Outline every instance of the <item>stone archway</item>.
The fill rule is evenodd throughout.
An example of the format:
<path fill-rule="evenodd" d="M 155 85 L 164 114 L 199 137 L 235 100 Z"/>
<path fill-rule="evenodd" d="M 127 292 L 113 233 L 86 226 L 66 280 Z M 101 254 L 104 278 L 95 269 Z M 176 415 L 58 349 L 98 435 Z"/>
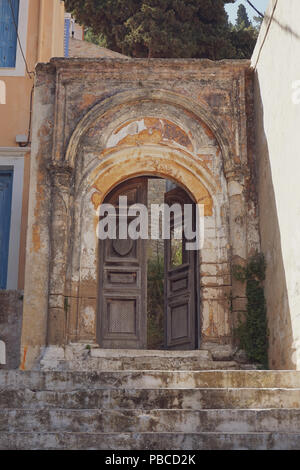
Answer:
<path fill-rule="evenodd" d="M 206 215 L 212 215 L 213 205 L 213 198 L 216 192 L 212 178 L 207 175 L 204 169 L 196 165 L 190 156 L 179 151 L 169 149 L 164 147 L 158 146 L 153 147 L 145 145 L 139 149 L 133 148 L 129 148 L 117 150 L 113 150 L 102 163 L 98 165 L 89 176 L 87 180 L 88 188 L 94 188 L 94 193 L 92 197 L 95 209 L 101 203 L 108 192 L 115 186 L 125 180 L 132 177 L 142 175 L 155 175 L 169 178 L 180 184 L 188 190 L 198 204 L 204 204 Z"/>
<path fill-rule="evenodd" d="M 95 228 L 98 222 L 98 208 L 110 191 L 124 181 L 134 177 L 151 175 L 163 177 L 170 179 L 186 189 L 197 203 L 204 205 L 207 219 L 220 220 L 220 201 L 218 200 L 217 189 L 213 189 L 212 180 L 205 184 L 210 186 L 213 197 L 202 182 L 202 178 L 193 166 L 184 153 L 177 152 L 177 155 L 162 146 L 153 148 L 145 146 L 139 149 L 122 149 L 112 152 L 108 159 L 98 165 L 86 178 L 85 184 L 80 183 L 85 187 L 85 191 L 79 191 L 74 203 L 75 211 L 74 220 L 76 221 L 73 229 L 75 238 L 79 240 L 78 244 L 72 247 L 69 256 L 72 260 L 73 271 L 70 277 L 69 292 L 82 292 L 78 311 L 71 310 L 70 315 L 68 337 L 73 341 L 95 339 L 98 289 L 97 273 L 98 269 L 97 263 L 98 257 L 98 241 L 95 235 Z M 53 327 L 56 336 L 51 341 L 57 341 L 57 332 L 59 328 Z M 88 318 L 91 314 L 93 318 L 88 327 Z M 82 325 L 81 334 L 78 330 L 78 325 Z M 216 252 L 215 260 L 218 264 L 218 256 Z M 63 337 L 58 341 L 64 341 Z M 204 248 L 203 254 L 207 253 Z"/>
<path fill-rule="evenodd" d="M 234 76 L 234 90 L 242 93 L 244 68 L 235 68 L 228 73 L 227 89 L 221 97 L 218 86 L 214 98 L 207 98 L 204 83 L 221 79 L 224 86 L 223 65 L 211 75 L 210 63 L 200 70 L 194 63 L 189 63 L 188 68 L 195 71 L 192 81 L 187 73 L 174 87 L 166 81 L 164 88 L 147 85 L 127 91 L 114 90 L 103 94 L 100 68 L 97 80 L 85 81 L 61 63 L 54 63 L 50 66 L 41 67 L 36 92 L 37 107 L 42 102 L 44 112 L 40 121 L 36 123 L 34 152 L 31 173 L 30 227 L 28 242 L 22 346 L 22 365 L 30 368 L 47 345 L 63 346 L 71 341 L 92 341 L 95 337 L 97 286 L 97 243 L 95 232 L 97 221 L 96 211 L 106 195 L 116 185 L 130 177 L 145 174 L 162 176 L 176 181 L 187 189 L 197 202 L 206 205 L 206 245 L 202 253 L 201 282 L 198 287 L 202 294 L 202 335 L 208 341 L 231 342 L 232 328 L 229 300 L 233 287 L 229 268 L 233 259 L 247 260 L 248 249 L 256 245 L 255 216 L 247 210 L 245 195 L 248 173 L 244 121 L 239 121 L 239 116 L 244 116 L 243 102 L 237 103 L 232 94 L 232 81 Z M 82 93 L 97 90 L 94 105 L 88 110 L 91 95 L 82 103 L 76 104 Z M 120 67 L 124 69 L 118 80 L 123 83 L 128 64 L 124 62 Z M 89 62 L 86 72 L 93 75 L 94 71 Z M 220 111 L 216 110 L 215 102 L 223 102 Z M 139 61 L 137 76 L 144 73 Z M 190 94 L 183 87 L 183 83 L 190 85 Z M 196 86 L 195 76 L 204 77 Z M 247 237 L 247 228 L 251 229 L 251 241 Z M 111 84 L 111 74 L 107 83 L 108 90 Z M 171 72 L 177 75 L 177 65 Z M 154 75 L 160 73 L 159 68 L 153 71 Z"/>

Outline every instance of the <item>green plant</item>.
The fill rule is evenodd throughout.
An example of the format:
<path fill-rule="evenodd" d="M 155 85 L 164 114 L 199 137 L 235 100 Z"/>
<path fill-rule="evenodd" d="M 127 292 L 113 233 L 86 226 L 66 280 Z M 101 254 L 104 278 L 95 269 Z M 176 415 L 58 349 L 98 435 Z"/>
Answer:
<path fill-rule="evenodd" d="M 64 310 L 67 315 L 69 308 L 68 298 L 66 297 L 64 297 Z"/>
<path fill-rule="evenodd" d="M 84 39 L 87 41 L 102 47 L 107 47 L 107 43 L 105 38 L 103 34 L 94 34 L 90 27 L 85 30 Z"/>
<path fill-rule="evenodd" d="M 239 325 L 235 330 L 235 335 L 238 340 L 240 346 L 247 353 L 249 360 L 261 364 L 266 370 L 268 367 L 268 333 L 267 320 L 266 303 L 264 293 L 264 288 L 262 284 L 265 278 L 265 260 L 263 254 L 257 254 L 250 259 L 245 267 L 235 265 L 232 270 L 233 275 L 239 282 L 246 282 L 246 286 L 247 308 L 244 321 L 239 320 Z"/>
<path fill-rule="evenodd" d="M 148 349 L 155 349 L 163 347 L 164 341 L 164 330 L 163 326 L 164 312 L 164 257 L 158 254 L 155 258 L 148 260 L 147 303 L 147 319 L 148 325 L 147 329 L 148 343 Z"/>

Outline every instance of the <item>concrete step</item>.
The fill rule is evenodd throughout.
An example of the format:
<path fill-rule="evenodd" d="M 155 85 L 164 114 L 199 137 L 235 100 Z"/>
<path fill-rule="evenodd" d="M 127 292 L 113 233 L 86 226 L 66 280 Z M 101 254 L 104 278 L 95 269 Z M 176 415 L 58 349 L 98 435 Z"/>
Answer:
<path fill-rule="evenodd" d="M 13 370 L 1 370 L 0 375 L 0 390 L 22 390 L 27 389 L 37 391 L 64 391 L 108 389 L 117 389 L 174 388 L 179 389 L 198 388 L 281 388 L 300 389 L 300 371 L 182 371 L 155 371 L 151 370 L 139 371 L 103 371 L 85 372 L 51 371 L 46 372 L 36 371 L 29 371 L 25 372 Z"/>
<path fill-rule="evenodd" d="M 0 433 L 7 432 L 67 432 L 90 433 L 109 433 L 118 432 L 126 433 L 131 432 L 146 433 L 155 432 L 159 433 L 166 432 L 202 433 L 207 432 L 240 433 L 275 432 L 300 433 L 300 409 L 227 410 L 223 409 L 205 410 L 177 410 L 173 409 L 135 410 L 130 409 L 120 410 L 67 410 L 57 409 L 47 410 L 17 409 L 11 410 L 5 409 L 0 411 Z"/>
<path fill-rule="evenodd" d="M 11 450 L 53 450 L 57 449 L 82 450 L 203 450 L 300 450 L 300 433 L 219 433 L 215 432 L 209 433 L 98 433 L 44 433 L 40 432 L 20 433 L 0 433 L 0 449 Z"/>
<path fill-rule="evenodd" d="M 22 408 L 39 409 L 43 408 L 82 409 L 143 409 L 147 410 L 156 409 L 229 409 L 300 408 L 300 389 L 228 388 L 220 388 L 168 389 L 164 388 L 156 389 L 120 389 L 104 389 L 64 391 L 38 391 L 27 389 L 8 389 L 0 390 L 0 409 L 6 409 Z"/>

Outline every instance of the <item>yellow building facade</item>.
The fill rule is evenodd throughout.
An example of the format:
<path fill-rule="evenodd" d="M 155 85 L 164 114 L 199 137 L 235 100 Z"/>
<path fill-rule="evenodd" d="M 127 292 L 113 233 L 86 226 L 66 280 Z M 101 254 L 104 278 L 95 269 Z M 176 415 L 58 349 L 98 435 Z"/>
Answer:
<path fill-rule="evenodd" d="M 0 0 L 0 134 L 0 266 L 0 289 L 14 290 L 24 288 L 24 273 L 29 183 L 31 140 L 30 130 L 32 109 L 34 96 L 33 92 L 35 64 L 39 62 L 48 62 L 51 57 L 64 57 L 64 2 L 59 0 Z"/>

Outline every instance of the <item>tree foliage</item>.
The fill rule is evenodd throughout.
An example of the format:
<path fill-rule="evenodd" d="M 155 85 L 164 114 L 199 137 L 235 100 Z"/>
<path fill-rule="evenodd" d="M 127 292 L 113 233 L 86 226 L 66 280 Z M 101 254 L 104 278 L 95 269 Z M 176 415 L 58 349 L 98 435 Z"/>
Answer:
<path fill-rule="evenodd" d="M 231 41 L 233 46 L 235 50 L 235 58 L 240 59 L 246 59 L 250 58 L 252 54 L 258 37 L 259 27 L 253 26 L 248 16 L 245 6 L 241 3 L 238 8 L 236 21 L 235 26 L 231 25 Z"/>
<path fill-rule="evenodd" d="M 66 9 L 82 24 L 88 28 L 88 39 L 116 51 L 132 57 L 189 58 L 208 58 L 214 60 L 226 58 L 250 58 L 256 40 L 255 31 L 248 18 L 246 10 L 239 8 L 238 26 L 230 26 L 225 8 L 225 3 L 234 3 L 235 0 L 65 0 Z"/>
<path fill-rule="evenodd" d="M 231 41 L 233 46 L 235 50 L 235 58 L 240 59 L 247 59 L 251 58 L 257 39 L 258 35 L 257 29 L 250 25 L 250 27 L 238 30 L 237 31 L 234 27 L 231 33 Z"/>
<path fill-rule="evenodd" d="M 240 4 L 238 8 L 237 14 L 236 27 L 239 29 L 243 29 L 247 28 L 251 25 L 245 6 L 242 4 Z"/>
<path fill-rule="evenodd" d="M 230 39 L 230 31 L 227 14 L 224 8 L 224 3 L 233 3 L 234 0 L 83 0 L 65 0 L 66 9 L 71 12 L 79 22 L 92 30 L 95 35 L 101 34 L 106 38 L 107 47 L 118 52 L 134 57 L 204 57 L 217 60 L 226 57 L 233 57 L 235 52 Z"/>
<path fill-rule="evenodd" d="M 101 47 L 107 47 L 107 44 L 105 36 L 101 33 L 99 34 L 94 34 L 93 30 L 90 28 L 86 28 L 84 35 L 84 39 L 89 42 L 93 43 Z"/>

